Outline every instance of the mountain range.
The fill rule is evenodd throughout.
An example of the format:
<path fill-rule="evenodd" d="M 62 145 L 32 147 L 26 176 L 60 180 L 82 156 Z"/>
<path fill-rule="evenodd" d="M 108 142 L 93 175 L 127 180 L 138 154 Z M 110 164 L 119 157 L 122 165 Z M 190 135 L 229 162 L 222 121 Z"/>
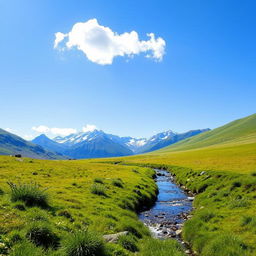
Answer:
<path fill-rule="evenodd" d="M 208 129 L 200 129 L 178 134 L 171 131 L 171 130 L 157 134 L 148 139 L 144 138 L 122 137 L 106 133 L 101 130 L 97 130 L 86 132 L 81 132 L 63 137 L 59 136 L 53 139 L 48 138 L 47 136 L 43 134 L 35 138 L 32 142 L 50 151 L 53 151 L 69 157 L 78 159 L 85 158 L 111 157 L 116 156 L 123 156 L 136 154 L 153 151 L 154 150 L 159 149 L 195 135 L 210 130 Z"/>
<path fill-rule="evenodd" d="M 183 133 L 176 133 L 170 130 L 165 132 L 159 133 L 153 136 L 148 139 L 144 138 L 122 137 L 115 135 L 106 133 L 101 130 L 97 130 L 86 132 L 81 132 L 62 137 L 59 136 L 52 139 L 48 138 L 45 134 L 42 134 L 31 141 L 27 141 L 18 136 L 4 130 L 0 128 L 0 155 L 10 155 L 21 154 L 22 156 L 43 159 L 66 159 L 70 158 L 74 159 L 106 157 L 123 156 L 138 154 L 153 151 L 168 146 L 177 142 L 191 137 L 209 130 L 210 129 L 202 129 L 194 130 Z"/>

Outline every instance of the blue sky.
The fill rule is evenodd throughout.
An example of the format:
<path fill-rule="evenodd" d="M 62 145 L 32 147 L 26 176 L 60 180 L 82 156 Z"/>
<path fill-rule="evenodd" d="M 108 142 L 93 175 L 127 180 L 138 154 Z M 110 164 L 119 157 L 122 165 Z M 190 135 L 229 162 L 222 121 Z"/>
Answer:
<path fill-rule="evenodd" d="M 31 127 L 42 125 L 52 128 L 72 128 L 80 131 L 85 124 L 92 124 L 105 131 L 120 135 L 129 135 L 139 137 L 149 136 L 161 131 L 170 129 L 179 132 L 200 128 L 214 128 L 233 120 L 254 113 L 256 108 L 256 32 L 255 1 L 217 0 L 200 1 L 196 0 L 144 1 L 77 1 L 53 0 L 30 1 L 0 0 L 0 27 L 1 31 L 0 50 L 0 83 L 1 95 L 0 106 L 2 111 L 0 128 L 10 128 L 17 134 L 25 136 L 38 134 Z M 145 53 L 135 54 L 131 59 L 127 56 L 114 58 L 112 64 L 100 65 L 88 59 L 83 52 L 75 49 L 61 51 L 53 48 L 56 32 L 69 33 L 76 22 L 85 22 L 91 19 L 97 19 L 98 23 L 119 34 L 136 30 L 140 40 L 148 40 L 147 33 L 153 32 L 157 38 L 161 37 L 166 43 L 164 56 L 161 62 L 150 58 L 145 58 Z"/>

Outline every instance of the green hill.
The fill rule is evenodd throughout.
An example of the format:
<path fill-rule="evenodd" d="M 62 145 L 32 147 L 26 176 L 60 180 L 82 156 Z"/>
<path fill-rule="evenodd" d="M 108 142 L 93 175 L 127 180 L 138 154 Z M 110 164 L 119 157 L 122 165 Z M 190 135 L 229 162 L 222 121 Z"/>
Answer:
<path fill-rule="evenodd" d="M 18 136 L 8 132 L 2 129 L 0 129 L 0 155 L 10 155 L 21 154 L 22 156 L 41 159 L 65 159 L 62 155 L 52 152 L 46 150 L 40 146 L 34 144 L 25 140 Z"/>
<path fill-rule="evenodd" d="M 236 144 L 251 143 L 256 142 L 256 113 L 247 117 L 240 119 L 236 120 L 218 128 L 206 132 L 190 138 L 186 139 L 168 147 L 162 149 L 157 152 L 178 151 L 185 150 L 196 149 L 204 147 L 214 146 L 222 144 Z"/>

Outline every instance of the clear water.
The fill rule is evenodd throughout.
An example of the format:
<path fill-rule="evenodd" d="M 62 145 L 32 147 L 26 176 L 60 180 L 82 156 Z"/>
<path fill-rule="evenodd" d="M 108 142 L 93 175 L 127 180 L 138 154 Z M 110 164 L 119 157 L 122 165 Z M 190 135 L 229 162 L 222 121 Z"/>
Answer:
<path fill-rule="evenodd" d="M 180 228 L 180 224 L 184 223 L 184 217 L 191 211 L 192 207 L 192 198 L 187 195 L 179 186 L 174 183 L 173 178 L 169 172 L 162 170 L 156 169 L 157 179 L 156 177 L 156 182 L 158 186 L 159 192 L 157 200 L 153 207 L 149 210 L 141 212 L 139 215 L 140 220 L 146 224 L 150 229 L 155 237 L 161 238 L 170 236 L 175 237 L 175 231 Z"/>

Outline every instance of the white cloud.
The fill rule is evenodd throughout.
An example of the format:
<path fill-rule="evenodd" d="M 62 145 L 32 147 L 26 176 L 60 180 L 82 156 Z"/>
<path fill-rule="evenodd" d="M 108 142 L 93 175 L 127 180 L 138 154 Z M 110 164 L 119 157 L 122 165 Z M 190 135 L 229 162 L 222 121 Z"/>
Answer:
<path fill-rule="evenodd" d="M 54 135 L 57 135 L 66 136 L 77 132 L 77 130 L 72 128 L 50 128 L 46 126 L 42 125 L 36 127 L 34 127 L 36 126 L 32 127 L 32 131 L 33 130 L 40 133 L 50 133 Z"/>
<path fill-rule="evenodd" d="M 42 125 L 36 127 L 34 127 L 36 126 L 32 127 L 32 131 L 33 130 L 40 133 L 46 133 L 50 131 L 50 128 L 46 126 Z"/>
<path fill-rule="evenodd" d="M 93 131 L 97 129 L 98 128 L 94 125 L 92 125 L 88 124 L 82 128 L 82 131 L 85 132 Z"/>
<path fill-rule="evenodd" d="M 82 51 L 90 61 L 101 65 L 112 64 L 114 56 L 127 56 L 131 57 L 142 52 L 146 53 L 146 57 L 161 61 L 165 52 L 165 43 L 164 39 L 160 37 L 156 38 L 153 33 L 146 34 L 150 38 L 146 41 L 140 40 L 137 31 L 126 32 L 122 34 L 115 33 L 108 27 L 99 25 L 97 19 L 91 19 L 85 22 L 79 22 L 74 24 L 70 32 L 66 34 L 59 32 L 55 33 L 55 37 L 54 48 L 57 48 L 61 50 L 75 48 Z M 63 43 L 65 47 L 60 47 L 60 43 Z"/>
<path fill-rule="evenodd" d="M 60 32 L 59 32 L 55 33 L 55 35 L 54 48 L 57 48 L 58 44 L 62 41 L 64 40 L 64 39 L 67 35 Z"/>

